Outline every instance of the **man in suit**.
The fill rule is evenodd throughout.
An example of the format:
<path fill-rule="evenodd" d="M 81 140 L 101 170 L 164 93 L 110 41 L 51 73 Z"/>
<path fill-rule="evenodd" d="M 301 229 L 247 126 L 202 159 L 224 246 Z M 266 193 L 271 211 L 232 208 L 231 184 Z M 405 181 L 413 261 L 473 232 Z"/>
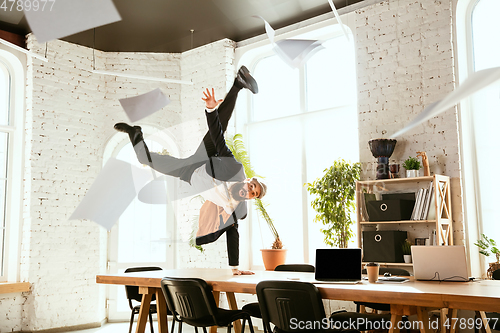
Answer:
<path fill-rule="evenodd" d="M 238 92 L 244 88 L 249 89 L 254 94 L 258 92 L 258 85 L 246 67 L 242 66 L 238 72 L 233 85 L 224 100 L 216 100 L 213 88 L 204 92 L 204 99 L 206 106 L 206 116 L 209 130 L 198 148 L 192 156 L 182 159 L 150 152 L 144 141 L 140 126 L 131 126 L 124 123 L 115 124 L 115 129 L 128 134 L 139 161 L 164 174 L 176 177 L 190 184 L 192 192 L 200 193 L 206 200 L 200 210 L 199 225 L 196 237 L 196 245 L 202 245 L 216 241 L 222 234 L 226 232 L 229 265 L 232 269 L 234 275 L 253 274 L 253 272 L 239 270 L 239 237 L 237 220 L 246 218 L 247 212 L 246 200 L 263 197 L 267 189 L 266 185 L 256 178 L 250 179 L 246 177 L 243 167 L 236 159 L 225 143 L 224 134 L 235 106 Z"/>

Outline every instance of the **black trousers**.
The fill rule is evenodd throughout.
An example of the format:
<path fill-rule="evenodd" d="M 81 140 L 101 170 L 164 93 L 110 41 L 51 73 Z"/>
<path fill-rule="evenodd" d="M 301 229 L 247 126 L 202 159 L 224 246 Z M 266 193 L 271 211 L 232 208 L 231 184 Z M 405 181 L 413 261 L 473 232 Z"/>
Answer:
<path fill-rule="evenodd" d="M 170 156 L 150 152 L 144 140 L 142 133 L 136 133 L 129 136 L 139 161 L 143 164 L 149 165 L 153 169 L 164 174 L 179 178 L 189 183 L 193 172 L 198 168 L 206 163 L 209 159 L 217 154 L 215 144 L 212 140 L 208 131 L 194 154 L 187 158 L 177 158 Z M 230 119 L 233 113 L 237 98 L 238 92 L 241 90 L 235 78 L 235 82 L 223 101 L 218 108 L 219 119 L 224 132 L 226 130 Z"/>

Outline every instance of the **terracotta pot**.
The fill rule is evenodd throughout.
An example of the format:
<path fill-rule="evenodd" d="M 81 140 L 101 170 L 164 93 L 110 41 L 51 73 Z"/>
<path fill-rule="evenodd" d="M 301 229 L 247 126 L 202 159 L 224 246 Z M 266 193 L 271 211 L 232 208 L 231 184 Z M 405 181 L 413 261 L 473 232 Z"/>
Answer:
<path fill-rule="evenodd" d="M 489 263 L 489 267 L 487 271 L 487 275 L 490 280 L 492 279 L 492 275 L 495 270 L 500 269 L 500 263 L 496 262 L 491 262 L 493 263 Z"/>
<path fill-rule="evenodd" d="M 285 263 L 287 250 L 285 249 L 261 249 L 262 255 L 263 260 L 266 271 L 267 270 L 273 271 L 275 268 L 277 266 Z"/>

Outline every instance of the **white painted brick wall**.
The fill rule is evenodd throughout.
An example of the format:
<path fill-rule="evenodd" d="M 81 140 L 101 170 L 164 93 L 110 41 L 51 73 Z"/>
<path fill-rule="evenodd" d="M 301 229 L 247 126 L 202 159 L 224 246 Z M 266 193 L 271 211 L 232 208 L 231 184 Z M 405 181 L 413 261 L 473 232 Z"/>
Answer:
<path fill-rule="evenodd" d="M 429 104 L 441 99 L 455 88 L 455 76 L 452 37 L 452 4 L 450 0 L 437 1 L 433 0 L 387 0 L 356 11 L 356 22 L 359 120 L 360 160 L 363 164 L 362 179 L 375 179 L 376 161 L 369 150 L 368 141 L 376 138 L 387 137 L 409 122 Z M 426 151 L 430 164 L 431 174 L 438 173 L 452 177 L 454 243 L 463 244 L 464 233 L 461 198 L 459 141 L 457 111 L 455 107 L 450 110 L 430 120 L 397 138 L 398 142 L 391 158 L 391 163 L 401 163 L 409 156 L 416 156 L 416 151 Z"/>
<path fill-rule="evenodd" d="M 26 156 L 22 245 L 21 278 L 32 283 L 32 293 L 11 295 L 0 298 L 0 307 L 5 316 L 0 321 L 0 331 L 36 331 L 54 328 L 100 323 L 105 317 L 103 288 L 95 284 L 95 274 L 105 273 L 107 233 L 91 221 L 67 221 L 70 215 L 83 197 L 102 167 L 103 152 L 107 142 L 115 133 L 112 125 L 119 121 L 128 121 L 117 99 L 145 93 L 159 87 L 171 99 L 171 103 L 162 110 L 139 122 L 162 129 L 185 123 L 173 128 L 174 139 L 179 142 L 181 155 L 185 157 L 194 151 L 206 130 L 204 104 L 201 100 L 202 88 L 214 86 L 219 96 L 223 97 L 228 88 L 227 77 L 234 77 L 233 59 L 234 43 L 226 39 L 216 43 L 188 52 L 185 56 L 180 54 L 104 53 L 96 51 L 96 68 L 135 74 L 193 80 L 196 84 L 181 92 L 181 85 L 92 74 L 92 50 L 60 41 L 49 42 L 47 55 L 48 63 L 35 60 L 28 62 L 27 77 Z M 225 240 L 208 246 L 204 255 L 200 256 L 192 248 L 178 265 L 182 267 L 225 267 L 227 263 Z M 45 49 L 30 35 L 27 45 L 31 51 L 43 54 Z M 190 215 L 181 210 L 179 223 Z M 181 97 L 185 102 L 181 107 Z M 187 245 L 181 242 L 180 248 Z"/>

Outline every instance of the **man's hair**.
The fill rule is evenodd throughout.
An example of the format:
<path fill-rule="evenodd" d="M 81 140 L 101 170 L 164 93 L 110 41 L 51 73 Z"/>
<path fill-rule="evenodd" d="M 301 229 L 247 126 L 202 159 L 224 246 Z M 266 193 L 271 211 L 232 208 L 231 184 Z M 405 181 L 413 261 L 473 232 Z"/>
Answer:
<path fill-rule="evenodd" d="M 261 189 L 260 194 L 257 198 L 260 199 L 262 199 L 265 195 L 267 191 L 267 185 L 262 182 L 259 178 L 255 177 L 254 177 L 250 180 L 257 182 L 259 185 Z"/>

